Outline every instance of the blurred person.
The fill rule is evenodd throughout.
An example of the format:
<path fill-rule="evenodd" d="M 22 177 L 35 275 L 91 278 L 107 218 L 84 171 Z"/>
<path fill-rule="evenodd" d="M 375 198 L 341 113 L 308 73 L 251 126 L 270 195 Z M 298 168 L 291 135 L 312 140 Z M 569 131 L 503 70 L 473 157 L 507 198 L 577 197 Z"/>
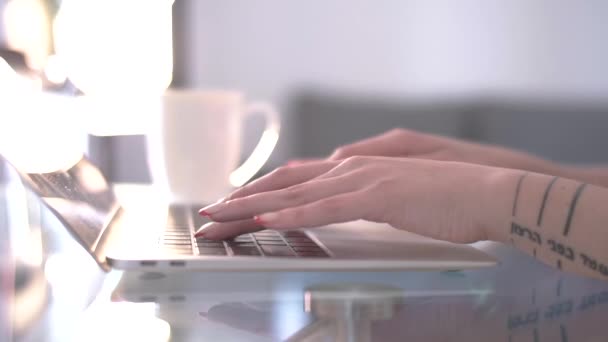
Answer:
<path fill-rule="evenodd" d="M 313 227 L 362 219 L 382 223 L 428 237 L 458 243 L 470 243 L 486 240 L 508 243 L 548 264 L 557 268 L 608 280 L 608 168 L 580 167 L 561 165 L 525 153 L 496 146 L 483 145 L 402 129 L 398 129 L 339 148 L 327 159 L 288 164 L 241 188 L 214 204 L 201 209 L 200 213 L 214 221 L 197 230 L 196 237 L 210 239 L 223 239 L 262 229 L 282 230 Z"/>

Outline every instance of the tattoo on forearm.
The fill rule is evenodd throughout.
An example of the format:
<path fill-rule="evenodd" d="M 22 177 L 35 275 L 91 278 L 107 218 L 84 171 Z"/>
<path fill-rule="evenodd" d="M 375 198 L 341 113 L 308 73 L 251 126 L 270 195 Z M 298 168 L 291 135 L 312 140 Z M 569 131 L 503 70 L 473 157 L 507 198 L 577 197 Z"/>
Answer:
<path fill-rule="evenodd" d="M 519 195 L 523 181 L 525 178 L 529 173 L 528 172 L 524 172 L 520 177 L 517 183 L 514 201 L 513 204 L 512 212 L 512 216 L 515 217 L 516 215 L 517 210 L 517 206 Z"/>
<path fill-rule="evenodd" d="M 581 252 L 580 256 L 583 261 L 583 265 L 588 268 L 605 276 L 608 276 L 608 266 L 587 255 Z"/>
<path fill-rule="evenodd" d="M 552 179 L 545 190 L 542 201 L 538 216 L 537 225 L 540 226 L 542 225 L 542 220 L 544 211 L 549 194 L 554 184 L 555 184 L 559 177 L 553 177 Z"/>
<path fill-rule="evenodd" d="M 562 258 L 575 263 L 579 257 L 582 262 L 583 266 L 604 276 L 608 276 L 608 264 L 601 263 L 601 262 L 585 253 L 577 253 L 574 248 L 564 242 L 551 239 L 544 239 L 540 233 L 534 230 L 512 222 L 511 227 L 511 235 L 517 237 L 521 237 L 539 246 L 543 246 L 543 242 L 545 242 L 549 249 L 548 250 L 557 256 L 556 265 L 557 269 L 562 269 Z M 537 251 L 536 247 L 532 249 L 534 257 L 536 257 Z M 514 242 L 512 237 L 510 241 Z"/>
<path fill-rule="evenodd" d="M 563 235 L 566 236 L 568 235 L 572 221 L 573 215 L 576 208 L 577 203 L 583 191 L 587 185 L 586 183 L 582 183 L 576 190 L 572 200 L 571 203 L 568 214 L 566 222 L 564 229 Z"/>
<path fill-rule="evenodd" d="M 601 262 L 585 253 L 576 252 L 575 249 L 564 242 L 551 239 L 543 239 L 540 232 L 512 221 L 511 223 L 510 240 L 513 245 L 515 245 L 514 237 L 520 237 L 534 244 L 533 251 L 532 251 L 535 258 L 537 257 L 537 246 L 543 246 L 544 241 L 549 249 L 556 257 L 556 264 L 557 268 L 562 269 L 562 259 L 577 263 L 577 259 L 588 269 L 604 276 L 608 276 L 608 265 Z M 586 183 L 580 183 L 576 189 L 572 197 L 568 210 L 563 232 L 563 236 L 567 237 L 570 231 L 577 205 L 581 196 L 587 185 Z M 543 197 L 538 216 L 536 229 L 542 225 L 543 217 L 550 193 L 555 184 L 559 179 L 559 177 L 553 177 L 547 185 Z M 512 211 L 513 220 L 517 217 L 517 210 L 519 197 L 523 182 L 529 173 L 525 172 L 519 177 L 516 188 Z"/>
<path fill-rule="evenodd" d="M 522 226 L 514 222 L 512 222 L 511 229 L 511 234 L 513 235 L 517 235 L 521 237 L 525 237 L 529 240 L 539 245 L 542 245 L 542 240 L 540 234 L 528 228 Z"/>
<path fill-rule="evenodd" d="M 574 261 L 575 259 L 575 254 L 573 249 L 559 242 L 557 242 L 553 240 L 549 240 L 546 242 L 550 245 L 551 251 L 564 257 L 569 260 Z"/>

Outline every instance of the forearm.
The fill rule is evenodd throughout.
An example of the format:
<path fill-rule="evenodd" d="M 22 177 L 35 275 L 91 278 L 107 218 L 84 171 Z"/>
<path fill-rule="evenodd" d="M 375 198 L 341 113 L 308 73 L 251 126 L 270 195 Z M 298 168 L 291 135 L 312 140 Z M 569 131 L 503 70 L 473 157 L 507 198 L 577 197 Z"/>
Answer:
<path fill-rule="evenodd" d="M 608 188 L 608 165 L 604 165 L 590 166 L 561 164 L 551 161 L 523 152 L 498 147 L 494 147 L 489 154 L 491 157 L 485 164 L 494 166 L 531 171 L 542 174 L 557 176 L 564 178 L 576 180 L 591 184 Z"/>
<path fill-rule="evenodd" d="M 596 185 L 608 188 L 608 166 L 590 166 L 586 167 L 578 166 L 564 166 L 562 174 L 564 177 L 579 180 L 587 183 Z"/>
<path fill-rule="evenodd" d="M 496 196 L 494 217 L 498 220 L 487 226 L 489 239 L 508 243 L 542 261 L 554 267 L 597 278 L 608 279 L 608 189 L 578 181 L 546 175 L 503 169 L 494 184 Z"/>

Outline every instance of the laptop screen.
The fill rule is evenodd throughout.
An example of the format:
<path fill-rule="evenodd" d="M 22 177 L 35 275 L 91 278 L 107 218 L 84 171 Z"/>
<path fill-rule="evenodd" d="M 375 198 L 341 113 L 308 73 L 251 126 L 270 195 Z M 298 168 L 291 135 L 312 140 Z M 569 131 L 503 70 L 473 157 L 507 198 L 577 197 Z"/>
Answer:
<path fill-rule="evenodd" d="M 120 208 L 111 186 L 107 181 L 99 169 L 84 157 L 68 169 L 45 173 L 24 173 L 18 170 L 22 179 L 30 189 L 36 193 L 79 242 L 84 247 L 95 256 L 99 262 L 104 262 L 104 257 L 96 254 L 103 234 L 116 215 Z"/>

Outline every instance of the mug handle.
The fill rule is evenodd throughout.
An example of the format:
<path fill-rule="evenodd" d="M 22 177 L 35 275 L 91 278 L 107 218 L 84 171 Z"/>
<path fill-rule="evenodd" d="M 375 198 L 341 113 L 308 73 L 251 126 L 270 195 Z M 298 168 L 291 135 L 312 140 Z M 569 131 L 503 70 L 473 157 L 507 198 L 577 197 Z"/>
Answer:
<path fill-rule="evenodd" d="M 280 128 L 280 122 L 278 113 L 273 106 L 267 103 L 259 102 L 247 104 L 244 112 L 246 116 L 260 114 L 265 117 L 266 124 L 265 129 L 254 150 L 244 163 L 231 173 L 229 177 L 230 184 L 235 187 L 239 187 L 243 185 L 253 177 L 263 166 L 267 162 L 277 143 L 279 138 Z"/>

